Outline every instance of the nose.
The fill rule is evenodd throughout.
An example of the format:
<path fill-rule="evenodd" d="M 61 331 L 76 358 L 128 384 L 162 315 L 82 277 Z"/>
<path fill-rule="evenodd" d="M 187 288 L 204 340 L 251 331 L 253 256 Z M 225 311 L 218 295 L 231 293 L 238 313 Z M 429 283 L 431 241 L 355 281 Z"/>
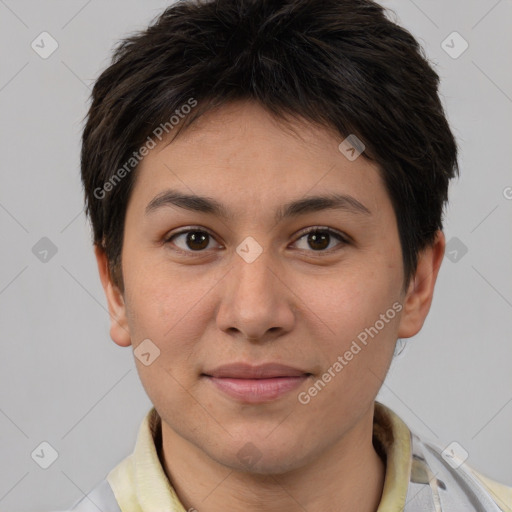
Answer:
<path fill-rule="evenodd" d="M 256 260 L 249 263 L 235 254 L 232 269 L 223 281 L 224 285 L 221 291 L 220 300 L 216 319 L 218 328 L 231 335 L 256 342 L 264 342 L 278 337 L 292 330 L 296 319 L 296 308 L 294 304 L 295 297 L 282 271 L 265 251 Z"/>

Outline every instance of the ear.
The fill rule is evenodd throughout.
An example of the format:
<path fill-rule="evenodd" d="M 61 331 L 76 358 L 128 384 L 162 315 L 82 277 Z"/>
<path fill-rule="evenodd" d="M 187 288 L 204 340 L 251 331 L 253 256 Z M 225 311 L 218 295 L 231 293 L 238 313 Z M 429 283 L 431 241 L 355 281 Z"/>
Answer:
<path fill-rule="evenodd" d="M 438 229 L 433 245 L 426 248 L 419 253 L 417 269 L 413 280 L 412 279 L 407 292 L 403 301 L 403 311 L 400 322 L 398 334 L 398 338 L 408 338 L 417 334 L 421 329 L 430 309 L 435 285 L 439 270 L 444 256 L 446 243 L 444 233 Z"/>
<path fill-rule="evenodd" d="M 96 244 L 94 249 L 101 281 L 107 299 L 109 312 L 111 321 L 110 331 L 110 335 L 113 341 L 120 346 L 125 347 L 131 345 L 131 339 L 127 319 L 125 303 L 123 296 L 119 289 L 112 281 L 108 265 L 108 261 L 104 250 Z"/>

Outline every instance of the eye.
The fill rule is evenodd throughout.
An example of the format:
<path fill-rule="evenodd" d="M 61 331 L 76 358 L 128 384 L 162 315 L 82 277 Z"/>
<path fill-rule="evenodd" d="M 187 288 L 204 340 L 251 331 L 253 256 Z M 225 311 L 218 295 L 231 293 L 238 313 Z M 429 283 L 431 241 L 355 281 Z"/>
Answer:
<path fill-rule="evenodd" d="M 336 239 L 339 243 L 336 245 L 345 245 L 349 243 L 347 238 L 340 233 L 329 228 L 318 227 L 308 228 L 308 231 L 303 231 L 301 235 L 294 244 L 299 244 L 299 250 L 309 250 L 308 246 L 316 252 L 330 252 L 333 247 L 331 244 Z M 302 246 L 300 246 L 301 240 L 302 242 Z"/>
<path fill-rule="evenodd" d="M 326 227 L 314 227 L 303 231 L 294 243 L 297 248 L 301 250 L 320 252 L 331 252 L 332 249 L 336 250 L 336 247 L 345 245 L 349 243 L 348 238 L 338 232 Z M 164 243 L 173 245 L 180 251 L 189 253 L 194 252 L 204 252 L 205 250 L 212 249 L 211 243 L 215 241 L 214 237 L 208 231 L 198 228 L 187 228 L 187 229 L 174 233 L 166 238 Z M 222 247 L 219 243 L 217 247 Z M 336 240 L 339 243 L 335 244 Z"/>
<path fill-rule="evenodd" d="M 191 230 L 190 228 L 173 234 L 165 239 L 165 243 L 171 243 L 183 252 L 201 252 L 207 249 L 211 249 L 210 244 L 214 239 L 212 235 L 205 230 L 196 228 Z"/>

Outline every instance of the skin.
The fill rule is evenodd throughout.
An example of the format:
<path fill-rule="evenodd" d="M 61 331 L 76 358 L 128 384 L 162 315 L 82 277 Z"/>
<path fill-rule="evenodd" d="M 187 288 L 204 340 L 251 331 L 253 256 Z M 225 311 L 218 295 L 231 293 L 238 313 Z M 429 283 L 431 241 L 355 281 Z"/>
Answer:
<path fill-rule="evenodd" d="M 162 420 L 161 464 L 186 508 L 195 507 L 199 512 L 234 511 L 376 511 L 381 496 L 386 468 L 371 444 L 374 401 L 388 370 L 397 338 L 413 337 L 422 326 L 430 308 L 435 283 L 445 250 L 445 236 L 439 230 L 435 243 L 420 254 L 417 271 L 406 293 L 402 293 L 403 267 L 395 214 L 376 165 L 361 157 L 351 162 L 337 149 L 342 139 L 327 129 L 294 119 L 291 131 L 256 104 L 245 100 L 206 114 L 171 142 L 160 143 L 141 163 L 127 211 L 122 252 L 123 294 L 111 280 L 104 252 L 96 248 L 97 261 L 112 320 L 110 334 L 116 344 L 135 348 L 148 337 L 160 350 L 160 355 L 149 367 L 135 359 L 142 383 Z M 243 361 L 258 364 L 277 361 L 314 374 L 296 390 L 266 403 L 246 404 L 225 396 L 200 374 L 222 364 Z M 305 391 L 347 350 L 359 333 L 372 326 L 397 300 L 404 308 L 305 406 L 296 399 L 299 392 Z M 371 215 L 328 209 L 274 222 L 274 211 L 289 201 L 334 192 L 353 196 L 371 211 Z M 154 197 L 170 188 L 219 200 L 232 215 L 229 219 L 168 205 L 145 215 L 145 209 Z M 313 227 L 327 227 L 350 237 L 348 244 L 331 237 L 319 251 L 301 231 Z M 184 227 L 211 233 L 204 250 L 187 244 L 186 234 L 164 242 Z M 264 249 L 255 261 L 248 263 L 237 254 L 236 247 L 249 235 Z M 260 459 L 249 467 L 236 453 L 250 441 Z"/>

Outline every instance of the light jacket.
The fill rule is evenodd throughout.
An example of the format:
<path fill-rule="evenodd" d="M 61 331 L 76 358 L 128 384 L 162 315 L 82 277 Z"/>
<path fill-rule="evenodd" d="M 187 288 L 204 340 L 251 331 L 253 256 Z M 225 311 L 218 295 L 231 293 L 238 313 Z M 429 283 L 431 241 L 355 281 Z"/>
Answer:
<path fill-rule="evenodd" d="M 429 441 L 422 441 L 391 409 L 375 401 L 373 436 L 374 445 L 385 458 L 386 470 L 383 492 L 377 512 L 512 512 L 512 488 L 489 479 L 472 469 L 464 460 L 462 448 L 454 444 L 445 449 Z M 161 434 L 161 419 L 153 406 L 145 417 L 140 427 L 134 451 L 117 466 L 86 496 L 65 512 L 182 512 L 187 512 L 165 474 L 157 453 L 155 438 Z"/>

